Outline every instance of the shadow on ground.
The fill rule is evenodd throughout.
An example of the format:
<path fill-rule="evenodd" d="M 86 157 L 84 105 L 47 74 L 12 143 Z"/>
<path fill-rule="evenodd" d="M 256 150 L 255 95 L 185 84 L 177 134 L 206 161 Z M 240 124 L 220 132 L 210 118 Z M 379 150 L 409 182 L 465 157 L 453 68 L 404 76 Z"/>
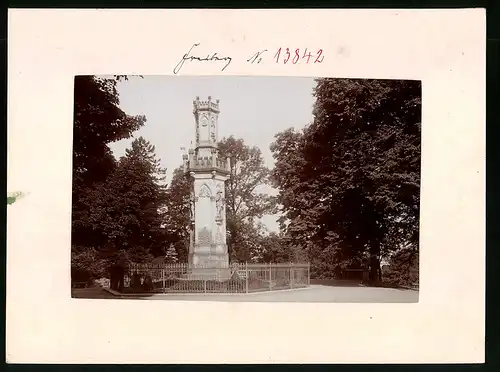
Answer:
<path fill-rule="evenodd" d="M 357 280 L 350 280 L 328 279 L 311 279 L 310 282 L 311 285 L 321 285 L 328 286 L 349 287 L 357 287 L 362 286 L 361 281 Z"/>
<path fill-rule="evenodd" d="M 359 280 L 350 280 L 328 279 L 310 279 L 310 285 L 334 286 L 335 287 L 363 287 L 384 288 L 401 289 L 414 290 L 418 291 L 418 287 L 413 287 L 411 288 L 397 285 L 390 283 L 385 282 L 379 283 L 363 283 Z"/>
<path fill-rule="evenodd" d="M 127 296 L 123 296 L 115 295 L 107 291 L 101 287 L 91 287 L 87 288 L 71 288 L 71 297 L 79 299 L 146 299 L 153 295 L 143 295 L 135 297 Z"/>

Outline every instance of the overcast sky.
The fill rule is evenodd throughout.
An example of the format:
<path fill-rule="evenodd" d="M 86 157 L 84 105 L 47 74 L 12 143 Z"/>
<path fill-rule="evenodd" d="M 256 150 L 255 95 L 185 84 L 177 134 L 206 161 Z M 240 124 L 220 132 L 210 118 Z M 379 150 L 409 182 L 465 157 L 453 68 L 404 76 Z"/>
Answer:
<path fill-rule="evenodd" d="M 238 138 L 243 138 L 248 145 L 257 146 L 261 149 L 266 166 L 272 167 L 274 162 L 269 147 L 273 141 L 275 134 L 290 127 L 302 128 L 311 121 L 313 101 L 312 91 L 315 84 L 313 78 L 285 77 L 169 76 L 144 76 L 144 78 L 130 77 L 128 81 L 120 82 L 118 88 L 120 99 L 120 107 L 129 115 L 144 114 L 147 119 L 146 124 L 134 134 L 135 138 L 142 136 L 155 146 L 157 155 L 161 160 L 162 166 L 167 168 L 168 177 L 166 181 L 170 181 L 173 170 L 182 164 L 182 154 L 181 147 L 190 147 L 195 138 L 195 128 L 192 102 L 198 95 L 202 101 L 211 96 L 213 101 L 220 99 L 219 132 L 219 139 L 232 135 Z M 134 138 L 114 143 L 110 146 L 117 158 L 123 155 Z M 270 230 L 277 230 L 276 216 L 267 216 L 262 220 Z"/>

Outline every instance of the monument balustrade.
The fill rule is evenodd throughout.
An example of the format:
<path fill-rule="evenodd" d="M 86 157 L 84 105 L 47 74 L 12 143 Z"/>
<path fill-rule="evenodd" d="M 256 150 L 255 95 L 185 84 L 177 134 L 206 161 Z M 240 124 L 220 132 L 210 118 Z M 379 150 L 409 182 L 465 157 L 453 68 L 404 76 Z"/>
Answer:
<path fill-rule="evenodd" d="M 216 158 L 214 162 L 211 158 L 205 157 L 207 158 L 199 158 L 192 162 L 191 166 L 190 164 L 190 169 L 194 170 L 209 169 L 218 169 L 226 172 L 229 171 L 227 164 L 227 162 L 221 159 Z"/>

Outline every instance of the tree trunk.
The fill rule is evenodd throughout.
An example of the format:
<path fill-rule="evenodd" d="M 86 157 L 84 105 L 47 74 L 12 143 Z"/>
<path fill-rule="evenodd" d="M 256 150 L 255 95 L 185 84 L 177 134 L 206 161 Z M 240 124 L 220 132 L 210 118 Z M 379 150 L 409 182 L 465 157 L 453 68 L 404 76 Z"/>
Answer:
<path fill-rule="evenodd" d="M 124 266 L 120 264 L 118 268 L 117 269 L 117 290 L 121 292 L 123 292 L 124 286 L 124 278 L 125 270 Z"/>
<path fill-rule="evenodd" d="M 381 277 L 380 262 L 379 256 L 380 252 L 380 246 L 378 241 L 376 241 L 371 243 L 370 250 L 370 279 L 373 281 L 377 282 L 379 281 Z"/>
<path fill-rule="evenodd" d="M 380 263 L 378 258 L 376 255 L 372 255 L 370 258 L 370 280 L 374 281 L 378 281 L 380 272 L 379 270 L 380 266 Z"/>
<path fill-rule="evenodd" d="M 119 289 L 118 288 L 118 283 L 116 270 L 116 266 L 114 263 L 110 268 L 110 289 L 115 290 Z"/>

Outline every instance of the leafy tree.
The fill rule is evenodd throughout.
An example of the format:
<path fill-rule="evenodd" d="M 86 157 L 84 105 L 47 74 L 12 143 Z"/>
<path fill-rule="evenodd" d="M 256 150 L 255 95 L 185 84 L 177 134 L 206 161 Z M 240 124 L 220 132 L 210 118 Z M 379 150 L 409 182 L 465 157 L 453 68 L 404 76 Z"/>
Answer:
<path fill-rule="evenodd" d="M 119 96 L 117 90 L 118 81 L 127 77 L 118 76 L 114 79 L 106 79 L 93 76 L 78 76 L 75 78 L 74 101 L 73 152 L 72 245 L 86 246 L 90 247 L 102 244 L 102 240 L 96 238 L 91 227 L 88 223 L 88 215 L 90 206 L 92 202 L 93 189 L 99 184 L 106 181 L 116 168 L 116 162 L 109 147 L 110 143 L 130 137 L 134 131 L 140 128 L 145 122 L 145 116 L 129 116 L 119 108 Z"/>
<path fill-rule="evenodd" d="M 249 237 L 255 234 L 255 230 L 259 227 L 255 225 L 256 220 L 267 214 L 273 214 L 276 210 L 276 198 L 263 191 L 264 187 L 271 185 L 270 170 L 265 166 L 260 149 L 246 145 L 242 139 L 236 139 L 232 137 L 222 139 L 219 145 L 221 156 L 230 158 L 230 178 L 226 183 L 226 202 L 228 245 L 231 259 L 244 262 L 250 260 L 251 245 Z"/>
<path fill-rule="evenodd" d="M 106 261 L 102 260 L 98 251 L 91 247 L 74 246 L 72 250 L 71 261 L 71 276 L 73 280 L 81 282 L 88 282 L 106 276 L 107 272 Z"/>
<path fill-rule="evenodd" d="M 174 263 L 178 262 L 177 253 L 175 247 L 173 243 L 171 243 L 165 254 L 166 262 L 170 263 Z"/>
<path fill-rule="evenodd" d="M 75 77 L 74 96 L 73 156 L 72 222 L 72 267 L 76 276 L 78 272 L 88 276 L 101 275 L 101 255 L 95 252 L 108 243 L 106 237 L 100 230 L 96 231 L 91 216 L 91 208 L 96 205 L 102 205 L 105 193 L 101 192 L 101 187 L 115 171 L 117 164 L 109 147 L 110 143 L 129 137 L 146 122 L 145 116 L 129 116 L 119 108 L 119 96 L 117 90 L 118 81 L 128 78 L 124 76 L 118 76 L 110 79 L 100 78 L 93 76 L 79 76 Z"/>
<path fill-rule="evenodd" d="M 269 263 L 275 263 L 290 262 L 295 261 L 292 252 L 288 248 L 285 238 L 278 233 L 272 232 L 267 235 L 264 235 L 259 239 L 261 256 L 261 261 Z"/>
<path fill-rule="evenodd" d="M 146 121 L 145 116 L 129 116 L 119 108 L 119 96 L 117 90 L 118 81 L 127 77 L 118 76 L 114 79 L 100 78 L 93 76 L 78 76 L 75 78 L 74 99 L 73 159 L 73 174 L 74 180 L 88 184 L 105 180 L 114 167 L 113 155 L 108 145 L 113 142 L 130 137 L 132 133 L 141 127 Z"/>
<path fill-rule="evenodd" d="M 165 207 L 162 213 L 165 233 L 169 240 L 174 243 L 175 248 L 178 253 L 180 261 L 186 262 L 188 257 L 190 222 L 190 192 L 192 185 L 192 180 L 184 174 L 183 167 L 179 167 L 174 170 L 171 182 L 166 192 L 166 202 Z"/>
<path fill-rule="evenodd" d="M 362 262 L 368 260 L 373 280 L 380 275 L 380 258 L 405 244 L 418 246 L 419 191 L 420 177 L 420 130 L 421 90 L 419 82 L 345 79 L 318 79 L 314 94 L 316 98 L 313 122 L 301 132 L 288 130 L 278 134 L 271 148 L 277 162 L 272 176 L 280 191 L 279 199 L 285 218 L 289 223 L 286 230 L 291 239 L 307 250 L 314 266 L 319 264 L 331 271 L 338 265 L 358 265 Z"/>
<path fill-rule="evenodd" d="M 289 231 L 289 235 L 294 241 L 304 244 L 313 235 L 316 228 L 315 219 L 311 216 L 315 203 L 306 196 L 305 192 L 310 181 L 306 172 L 308 165 L 304 157 L 303 151 L 304 143 L 304 131 L 297 131 L 291 128 L 275 135 L 275 141 L 270 146 L 275 162 L 275 166 L 272 172 L 272 179 L 274 184 L 279 190 L 279 195 L 278 200 L 280 209 L 283 213 L 282 217 L 279 219 L 281 231 Z M 289 224 L 290 220 L 294 223 Z"/>
<path fill-rule="evenodd" d="M 245 220 L 231 219 L 227 221 L 236 221 L 238 224 L 235 230 L 237 245 L 229 251 L 230 255 L 230 260 L 233 262 L 257 262 L 262 261 L 263 245 L 263 238 L 269 234 L 268 230 L 264 224 L 261 221 L 248 219 Z"/>
<path fill-rule="evenodd" d="M 419 261 L 418 250 L 413 245 L 409 245 L 394 252 L 389 259 L 389 263 L 387 273 L 385 274 L 388 282 L 395 284 L 407 286 L 418 285 L 419 283 Z"/>
<path fill-rule="evenodd" d="M 75 245 L 73 249 L 73 257 L 88 257 L 91 251 L 93 259 L 103 261 L 107 267 L 111 267 L 117 263 L 130 261 L 141 262 L 149 260 L 154 256 L 162 255 L 165 239 L 161 225 L 162 221 L 159 210 L 165 201 L 163 178 L 164 169 L 160 167 L 159 162 L 154 153 L 154 146 L 141 137 L 133 141 L 131 148 L 126 150 L 126 155 L 119 160 L 113 174 L 108 177 L 107 181 L 97 184 L 82 196 L 82 202 L 89 207 L 83 220 L 92 232 L 94 239 L 102 243 L 93 247 L 87 247 Z M 103 275 L 101 271 L 93 271 L 94 275 Z"/>
<path fill-rule="evenodd" d="M 139 137 L 132 142 L 131 148 L 126 150 L 126 155 L 119 160 L 117 168 L 106 184 L 100 187 L 102 205 L 97 204 L 93 209 L 93 221 L 96 225 L 96 231 L 100 228 L 107 240 L 109 250 L 113 253 L 118 252 L 125 255 L 126 259 L 136 261 L 143 261 L 148 259 L 152 256 L 162 256 L 165 238 L 162 226 L 161 209 L 165 203 L 165 172 L 155 154 L 155 147 L 143 138 Z"/>

